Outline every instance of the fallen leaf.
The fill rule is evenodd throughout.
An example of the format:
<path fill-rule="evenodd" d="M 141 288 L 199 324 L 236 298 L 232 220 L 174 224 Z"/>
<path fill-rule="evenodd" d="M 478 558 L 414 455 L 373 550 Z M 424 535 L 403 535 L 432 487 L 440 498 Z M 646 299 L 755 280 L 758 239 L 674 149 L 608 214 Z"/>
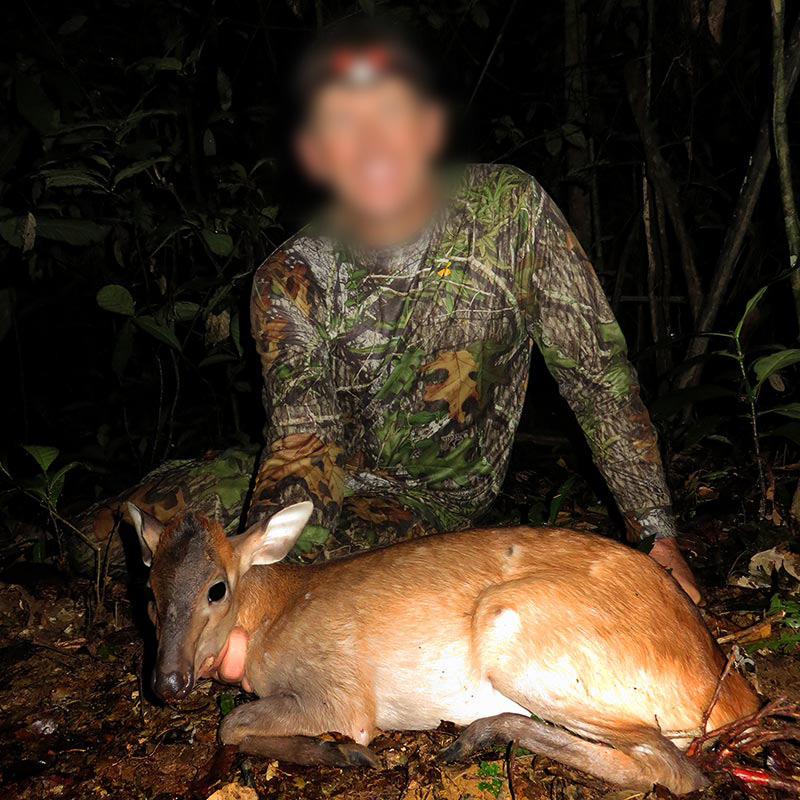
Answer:
<path fill-rule="evenodd" d="M 766 588 L 770 586 L 772 573 L 782 568 L 795 579 L 800 580 L 800 554 L 795 553 L 790 550 L 787 543 L 782 543 L 774 547 L 759 552 L 752 556 L 749 563 L 747 574 L 734 576 L 729 580 L 729 584 L 749 588 Z"/>
<path fill-rule="evenodd" d="M 207 798 L 207 800 L 258 800 L 258 795 L 255 790 L 237 783 L 229 783 L 222 787 Z"/>

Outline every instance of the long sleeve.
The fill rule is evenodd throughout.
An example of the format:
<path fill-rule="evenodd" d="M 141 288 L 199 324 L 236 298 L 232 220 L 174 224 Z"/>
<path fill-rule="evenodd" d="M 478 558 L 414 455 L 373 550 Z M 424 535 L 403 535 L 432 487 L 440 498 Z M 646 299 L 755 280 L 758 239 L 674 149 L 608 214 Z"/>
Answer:
<path fill-rule="evenodd" d="M 307 530 L 323 538 L 334 526 L 341 507 L 344 482 L 341 416 L 337 408 L 326 329 L 321 318 L 326 301 L 308 265 L 289 248 L 279 250 L 259 268 L 255 276 L 251 301 L 251 326 L 262 367 L 264 389 L 263 394 L 266 413 L 265 446 L 255 483 L 249 514 L 251 522 L 295 502 L 311 499 L 315 508 Z"/>
<path fill-rule="evenodd" d="M 675 524 L 654 428 L 640 396 L 637 375 L 628 359 L 624 337 L 589 261 L 559 209 L 533 180 L 525 200 L 530 219 L 524 226 L 516 272 L 516 284 L 527 319 L 529 333 L 541 351 L 548 368 L 557 381 L 560 392 L 574 412 L 592 450 L 593 456 L 634 536 L 663 538 L 675 536 Z"/>

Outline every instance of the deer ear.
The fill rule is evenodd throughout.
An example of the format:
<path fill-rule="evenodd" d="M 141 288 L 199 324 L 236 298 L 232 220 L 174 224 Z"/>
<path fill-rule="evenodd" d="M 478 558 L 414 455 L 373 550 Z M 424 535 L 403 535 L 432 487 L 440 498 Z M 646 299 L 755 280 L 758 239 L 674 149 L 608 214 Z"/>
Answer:
<path fill-rule="evenodd" d="M 282 560 L 294 546 L 303 530 L 313 510 L 313 505 L 309 500 L 289 506 L 278 512 L 265 522 L 261 521 L 254 524 L 245 533 L 230 540 L 239 557 L 240 574 L 244 574 L 251 566 L 272 564 Z"/>
<path fill-rule="evenodd" d="M 139 541 L 142 558 L 145 566 L 150 566 L 164 527 L 162 523 L 152 515 L 142 510 L 129 501 L 127 505 Z"/>

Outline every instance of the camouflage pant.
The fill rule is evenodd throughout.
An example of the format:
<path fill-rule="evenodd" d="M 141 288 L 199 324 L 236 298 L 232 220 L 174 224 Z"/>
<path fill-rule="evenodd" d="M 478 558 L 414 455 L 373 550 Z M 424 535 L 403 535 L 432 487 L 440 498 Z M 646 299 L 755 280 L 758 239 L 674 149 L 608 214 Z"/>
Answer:
<path fill-rule="evenodd" d="M 246 509 L 258 456 L 258 449 L 233 449 L 211 452 L 199 459 L 168 461 L 147 475 L 140 483 L 116 496 L 93 505 L 76 519 L 75 524 L 88 540 L 96 543 L 104 555 L 107 551 L 111 573 L 120 574 L 125 570 L 125 538 L 130 522 L 125 502 L 131 501 L 165 523 L 185 510 L 217 519 L 230 534 L 239 530 Z M 301 541 L 301 550 L 305 556 L 325 558 L 435 532 L 430 523 L 424 522 L 398 498 L 360 494 L 353 494 L 344 498 L 342 510 L 336 530 L 328 541 Z M 95 553 L 86 543 L 76 540 L 72 545 L 71 554 L 74 565 L 81 571 L 88 572 L 94 569 Z"/>

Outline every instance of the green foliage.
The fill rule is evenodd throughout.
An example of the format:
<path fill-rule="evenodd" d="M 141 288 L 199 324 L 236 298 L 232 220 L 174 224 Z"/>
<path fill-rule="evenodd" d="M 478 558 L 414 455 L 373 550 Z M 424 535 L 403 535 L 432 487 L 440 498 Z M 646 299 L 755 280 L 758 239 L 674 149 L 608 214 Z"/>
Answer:
<path fill-rule="evenodd" d="M 489 762 L 483 761 L 479 763 L 478 772 L 479 777 L 487 779 L 478 782 L 478 789 L 488 793 L 495 797 L 498 796 L 502 788 L 503 782 L 500 776 L 501 772 L 500 765 L 496 762 Z"/>
<path fill-rule="evenodd" d="M 793 652 L 800 641 L 800 601 L 782 597 L 778 594 L 772 596 L 767 615 L 773 615 L 783 612 L 784 616 L 778 624 L 782 631 L 777 638 L 766 640 L 747 646 L 746 651 L 751 652 L 763 649 L 767 649 L 788 652 Z"/>
<path fill-rule="evenodd" d="M 151 23 L 129 37 L 128 29 L 140 27 L 137 9 L 118 4 L 70 15 L 65 8 L 36 20 L 54 39 L 52 50 L 19 53 L 16 62 L 3 65 L 13 112 L 0 126 L 0 256 L 9 285 L 0 285 L 0 344 L 14 337 L 23 375 L 16 400 L 23 429 L 13 433 L 23 439 L 33 431 L 98 469 L 81 475 L 85 495 L 109 494 L 175 453 L 198 454 L 211 447 L 246 441 L 259 430 L 257 385 L 242 378 L 255 364 L 249 342 L 240 330 L 240 318 L 246 317 L 250 272 L 285 235 L 276 221 L 280 206 L 272 153 L 281 132 L 271 133 L 270 111 L 260 105 L 268 77 L 263 70 L 241 74 L 242 50 L 231 44 L 255 36 L 245 16 L 235 23 L 170 1 L 159 6 Z M 230 325 L 213 328 L 212 315 L 227 315 Z M 231 41 L 223 47 L 218 38 L 220 24 Z M 24 14 L 16 23 L 26 25 L 32 20 Z M 47 407 L 31 398 L 49 397 Z"/>
<path fill-rule="evenodd" d="M 704 441 L 722 444 L 734 451 L 741 442 L 749 441 L 755 453 L 763 493 L 764 489 L 762 445 L 765 440 L 779 439 L 800 445 L 800 402 L 781 402 L 781 396 L 786 390 L 784 375 L 788 378 L 800 360 L 800 349 L 771 346 L 768 355 L 754 356 L 746 347 L 745 332 L 748 323 L 767 294 L 768 286 L 758 290 L 746 303 L 743 312 L 731 332 L 710 334 L 723 343 L 723 347 L 713 353 L 714 358 L 726 360 L 736 366 L 732 372 L 721 371 L 720 377 L 724 384 L 707 383 L 668 394 L 652 403 L 652 411 L 656 417 L 666 418 L 677 414 L 692 405 L 702 410 L 695 421 L 685 429 L 684 444 L 689 448 Z M 785 420 L 779 424 L 768 424 L 775 415 Z M 713 413 L 702 413 L 704 409 L 713 405 Z M 772 405 L 765 401 L 765 392 L 769 392 Z"/>
<path fill-rule="evenodd" d="M 218 696 L 218 705 L 221 715 L 224 716 L 231 712 L 235 706 L 235 694 L 231 692 L 224 692 Z"/>
<path fill-rule="evenodd" d="M 67 474 L 82 464 L 73 461 L 65 464 L 53 472 L 49 469 L 59 456 L 59 450 L 53 447 L 30 445 L 25 445 L 24 449 L 35 461 L 39 468 L 39 474 L 35 477 L 24 481 L 22 485 L 25 491 L 39 501 L 51 516 L 56 513 Z"/>
<path fill-rule="evenodd" d="M 760 389 L 764 382 L 783 369 L 799 362 L 800 362 L 800 349 L 783 349 L 775 353 L 756 359 L 752 364 L 752 369 L 757 377 L 756 389 Z"/>
<path fill-rule="evenodd" d="M 125 316 L 134 316 L 135 302 L 129 290 L 124 287 L 117 284 L 110 284 L 100 289 L 97 294 L 97 301 L 99 306 L 107 311 Z"/>
<path fill-rule="evenodd" d="M 563 504 L 570 496 L 579 480 L 578 475 L 572 475 L 562 484 L 554 496 L 550 504 L 547 522 L 550 525 L 555 524 L 559 513 Z"/>

